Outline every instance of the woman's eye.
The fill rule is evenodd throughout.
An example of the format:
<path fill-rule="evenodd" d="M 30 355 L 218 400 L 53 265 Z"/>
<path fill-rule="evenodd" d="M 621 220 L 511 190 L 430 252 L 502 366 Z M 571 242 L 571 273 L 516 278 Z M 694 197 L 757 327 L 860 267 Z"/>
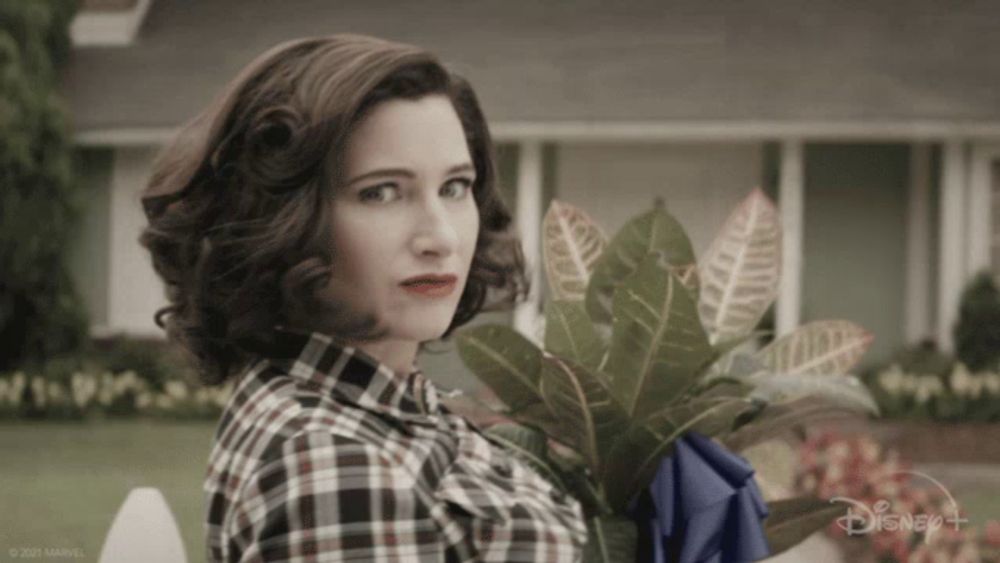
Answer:
<path fill-rule="evenodd" d="M 397 191 L 397 187 L 393 184 L 382 184 L 359 191 L 359 199 L 364 202 L 369 201 L 380 201 L 382 202 L 394 199 L 393 193 Z"/>
<path fill-rule="evenodd" d="M 470 191 L 473 183 L 470 179 L 464 178 L 458 178 L 448 181 L 443 189 L 457 195 L 453 198 L 458 199 L 465 196 L 468 191 Z M 457 186 L 457 189 L 448 189 Z"/>

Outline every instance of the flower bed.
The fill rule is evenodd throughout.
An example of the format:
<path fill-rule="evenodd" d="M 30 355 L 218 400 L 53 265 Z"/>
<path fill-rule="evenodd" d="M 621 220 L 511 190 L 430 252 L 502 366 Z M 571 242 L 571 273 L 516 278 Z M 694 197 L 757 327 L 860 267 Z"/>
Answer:
<path fill-rule="evenodd" d="M 913 469 L 910 462 L 866 435 L 844 435 L 833 432 L 825 432 L 809 438 L 800 449 L 800 465 L 795 485 L 800 491 L 845 504 L 845 515 L 828 526 L 827 533 L 836 539 L 851 555 L 850 559 L 865 562 L 972 562 L 1000 560 L 1000 522 L 992 521 L 981 527 L 974 527 L 963 521 L 963 513 L 945 489 Z"/>
<path fill-rule="evenodd" d="M 963 363 L 956 363 L 945 375 L 907 372 L 897 364 L 893 364 L 869 377 L 868 384 L 880 406 L 884 417 L 925 418 L 944 421 L 1000 421 L 1000 374 L 993 372 L 970 372 Z"/>
<path fill-rule="evenodd" d="M 214 418 L 219 416 L 232 390 L 231 384 L 216 388 L 193 386 L 183 380 L 175 379 L 164 382 L 160 390 L 133 371 L 129 370 L 117 373 L 82 371 L 74 372 L 66 382 L 49 380 L 39 375 L 29 375 L 23 372 L 0 376 L 0 419 L 25 417 L 74 419 L 105 416 L 157 416 L 191 418 Z"/>

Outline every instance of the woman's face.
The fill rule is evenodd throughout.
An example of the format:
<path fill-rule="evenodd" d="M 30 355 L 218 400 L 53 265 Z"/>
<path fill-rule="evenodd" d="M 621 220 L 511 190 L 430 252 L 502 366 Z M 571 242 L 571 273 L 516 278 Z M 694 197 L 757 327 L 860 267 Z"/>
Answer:
<path fill-rule="evenodd" d="M 443 95 L 429 95 L 416 100 L 394 99 L 381 103 L 370 110 L 348 139 L 344 155 L 344 183 L 336 188 L 332 203 L 333 241 L 333 280 L 336 296 L 366 310 L 373 310 L 389 330 L 387 338 L 421 342 L 439 338 L 450 325 L 467 280 L 479 230 L 479 215 L 472 191 L 475 173 L 461 124 L 449 99 Z M 405 279 L 429 274 L 455 276 L 450 292 L 437 286 L 403 286 Z"/>

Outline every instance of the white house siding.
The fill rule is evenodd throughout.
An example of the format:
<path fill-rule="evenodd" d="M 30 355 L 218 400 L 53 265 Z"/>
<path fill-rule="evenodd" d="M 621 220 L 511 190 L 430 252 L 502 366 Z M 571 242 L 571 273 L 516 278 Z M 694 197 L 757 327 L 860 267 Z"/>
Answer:
<path fill-rule="evenodd" d="M 147 221 L 142 210 L 140 198 L 149 174 L 156 147 L 119 147 L 115 151 L 110 182 L 110 196 L 108 302 L 107 329 L 113 332 L 125 332 L 139 336 L 158 336 L 163 334 L 153 321 L 154 312 L 166 303 L 162 283 L 153 270 L 148 252 L 138 244 L 138 238 Z"/>
<path fill-rule="evenodd" d="M 862 365 L 883 360 L 904 341 L 903 316 L 905 297 L 907 196 L 908 192 L 909 146 L 901 144 L 808 144 L 806 148 L 804 211 L 804 257 L 802 299 L 802 321 L 839 318 L 855 321 L 874 333 L 875 340 Z"/>
<path fill-rule="evenodd" d="M 631 218 L 651 208 L 655 197 L 661 196 L 669 212 L 680 221 L 690 236 L 696 255 L 702 255 L 730 213 L 748 193 L 762 182 L 762 148 L 760 143 L 626 143 L 616 144 L 588 143 L 570 144 L 557 145 L 555 167 L 555 197 L 582 208 L 596 220 L 611 237 Z"/>

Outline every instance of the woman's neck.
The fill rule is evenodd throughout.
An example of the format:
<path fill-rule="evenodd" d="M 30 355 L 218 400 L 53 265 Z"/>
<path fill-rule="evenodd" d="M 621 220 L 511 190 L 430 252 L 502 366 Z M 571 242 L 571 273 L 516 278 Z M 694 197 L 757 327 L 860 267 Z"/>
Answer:
<path fill-rule="evenodd" d="M 393 371 L 399 377 L 406 377 L 413 370 L 418 349 L 418 343 L 412 340 L 392 339 L 384 339 L 376 342 L 368 342 L 353 344 L 352 345 L 370 355 Z"/>

